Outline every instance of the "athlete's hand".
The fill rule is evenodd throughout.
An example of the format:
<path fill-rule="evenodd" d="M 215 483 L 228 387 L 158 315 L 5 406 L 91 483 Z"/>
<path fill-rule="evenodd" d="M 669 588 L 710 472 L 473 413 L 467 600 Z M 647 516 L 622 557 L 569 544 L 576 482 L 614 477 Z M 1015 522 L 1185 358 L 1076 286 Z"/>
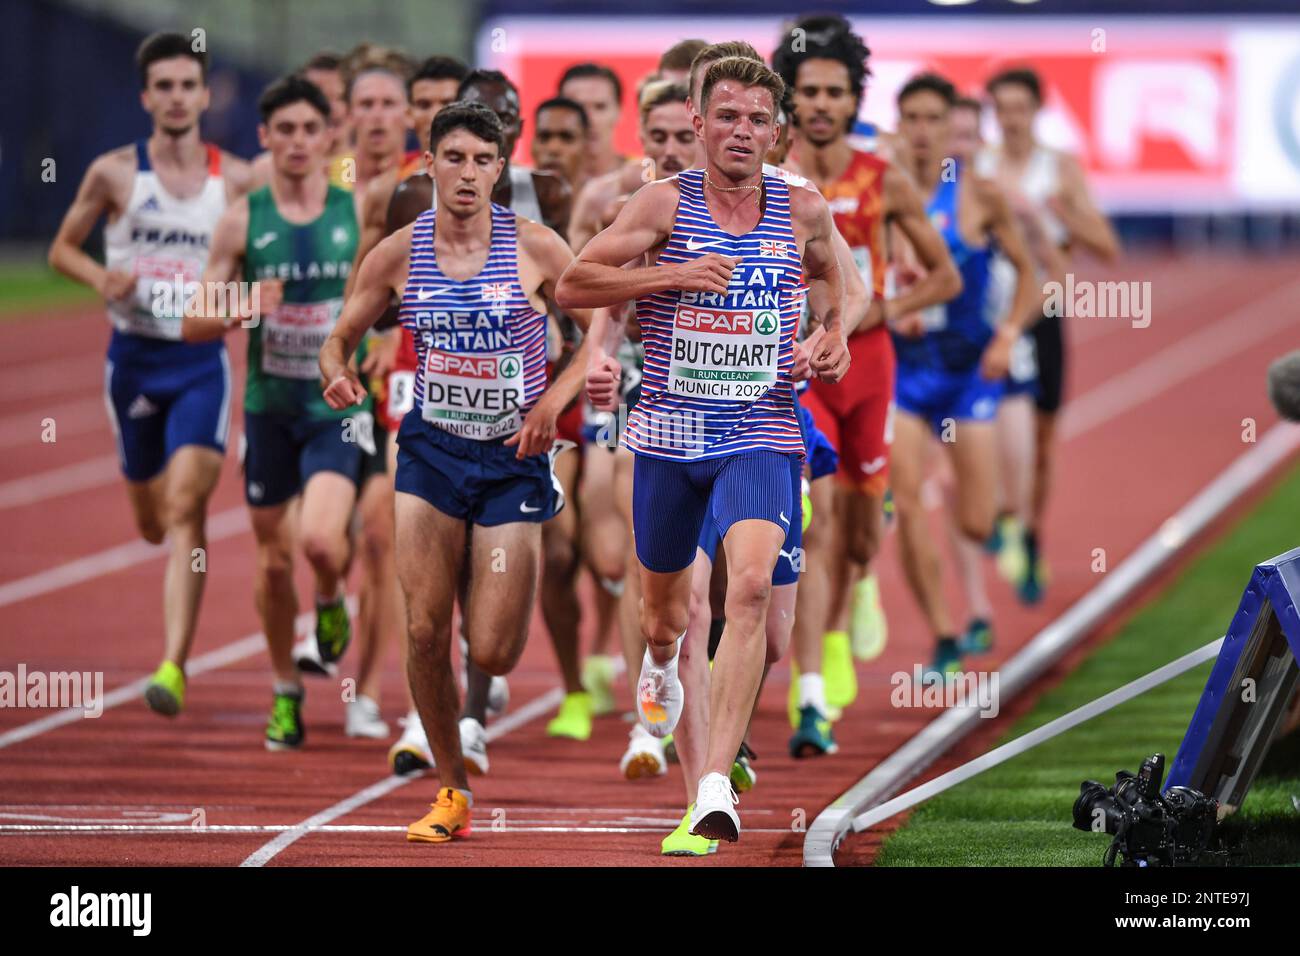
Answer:
<path fill-rule="evenodd" d="M 617 409 L 622 368 L 617 359 L 606 354 L 594 354 L 587 367 L 586 388 L 587 396 L 593 407 L 600 411 L 612 412 Z"/>
<path fill-rule="evenodd" d="M 562 409 L 557 406 L 557 402 L 545 392 L 527 415 L 520 430 L 503 442 L 504 447 L 517 446 L 516 456 L 519 460 L 548 452 L 553 445 L 557 431 L 557 419 Z"/>
<path fill-rule="evenodd" d="M 823 334 L 815 350 L 811 353 L 810 366 L 819 379 L 829 384 L 834 384 L 843 378 L 850 366 L 850 355 L 842 331 L 827 333 L 823 329 Z"/>
<path fill-rule="evenodd" d="M 128 299 L 134 292 L 136 288 L 136 278 L 130 273 L 118 270 L 111 270 L 105 272 L 98 286 L 97 291 L 106 301 L 110 302 Z"/>
<path fill-rule="evenodd" d="M 809 334 L 807 338 L 795 344 L 793 352 L 793 364 L 791 372 L 792 380 L 797 382 L 806 380 L 812 377 L 811 358 L 825 334 L 825 329 L 819 326 Z"/>
<path fill-rule="evenodd" d="M 376 335 L 372 338 L 371 346 L 360 369 L 372 380 L 386 381 L 389 374 L 395 366 L 402 339 L 400 327 Z"/>
<path fill-rule="evenodd" d="M 257 318 L 271 314 L 279 308 L 283 301 L 284 284 L 283 280 L 275 279 L 263 279 L 256 282 L 257 296 Z"/>
<path fill-rule="evenodd" d="M 923 318 L 919 312 L 912 312 L 897 317 L 888 319 L 886 324 L 892 331 L 906 338 L 918 338 L 924 335 L 925 329 Z"/>
<path fill-rule="evenodd" d="M 356 370 L 349 365 L 345 370 L 330 381 L 323 389 L 324 398 L 331 409 L 341 410 L 363 402 L 367 394 L 359 379 Z"/>
<path fill-rule="evenodd" d="M 1015 336 L 999 329 L 986 348 L 981 358 L 980 374 L 987 381 L 997 381 L 1003 379 L 1008 373 Z"/>
<path fill-rule="evenodd" d="M 741 260 L 739 257 L 727 256 L 715 253 L 708 253 L 698 258 L 674 265 L 676 273 L 672 287 L 685 291 L 717 293 L 721 294 L 726 292 L 732 273 Z"/>

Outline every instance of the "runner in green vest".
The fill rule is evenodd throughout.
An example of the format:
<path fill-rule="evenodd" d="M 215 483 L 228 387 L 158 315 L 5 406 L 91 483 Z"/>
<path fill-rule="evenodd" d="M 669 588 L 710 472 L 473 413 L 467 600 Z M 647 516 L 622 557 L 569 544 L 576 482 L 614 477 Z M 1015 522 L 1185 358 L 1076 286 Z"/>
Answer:
<path fill-rule="evenodd" d="M 316 582 L 316 640 L 321 662 L 327 667 L 339 659 L 350 639 L 350 623 L 344 603 L 343 578 L 349 556 L 348 526 L 356 498 L 363 454 L 374 450 L 370 400 L 335 412 L 322 399 L 316 357 L 340 313 L 344 288 L 356 250 L 358 231 L 352 195 L 328 184 L 323 166 L 328 137 L 328 102 L 318 88 L 298 76 L 277 80 L 262 96 L 259 137 L 272 156 L 272 182 L 227 209 L 217 227 L 200 291 L 184 319 L 183 334 L 190 342 L 217 338 L 240 322 L 227 292 L 219 309 L 211 290 L 233 288 L 232 280 L 241 279 L 240 300 L 248 292 L 248 357 L 245 396 L 245 488 L 258 548 L 256 602 L 268 640 L 275 676 L 274 703 L 265 738 L 268 750 L 297 749 L 303 742 L 301 678 L 292 656 L 297 599 L 293 584 L 293 552 L 299 546 L 314 571 Z M 299 494 L 302 499 L 295 533 L 290 503 Z"/>

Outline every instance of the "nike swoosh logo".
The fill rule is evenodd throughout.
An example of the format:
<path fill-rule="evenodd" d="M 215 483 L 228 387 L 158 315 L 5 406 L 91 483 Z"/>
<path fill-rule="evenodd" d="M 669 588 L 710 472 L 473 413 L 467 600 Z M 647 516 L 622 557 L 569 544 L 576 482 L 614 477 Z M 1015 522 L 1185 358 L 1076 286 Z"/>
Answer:
<path fill-rule="evenodd" d="M 787 525 L 789 524 L 789 519 L 782 511 L 779 515 L 780 520 Z"/>
<path fill-rule="evenodd" d="M 273 232 L 269 232 L 263 234 L 253 241 L 254 248 L 258 250 L 264 249 L 269 243 L 275 240 L 277 234 Z"/>
<path fill-rule="evenodd" d="M 541 507 L 529 507 L 527 502 L 521 502 L 520 507 L 521 512 L 526 513 L 534 513 L 542 511 Z"/>
<path fill-rule="evenodd" d="M 716 240 L 704 242 L 697 242 L 694 237 L 689 237 L 686 243 L 686 247 L 688 251 L 696 251 L 703 248 L 719 244 L 722 240 Z"/>
<path fill-rule="evenodd" d="M 418 301 L 425 301 L 437 295 L 452 291 L 448 288 L 432 289 L 422 288 L 417 290 L 416 294 Z"/>

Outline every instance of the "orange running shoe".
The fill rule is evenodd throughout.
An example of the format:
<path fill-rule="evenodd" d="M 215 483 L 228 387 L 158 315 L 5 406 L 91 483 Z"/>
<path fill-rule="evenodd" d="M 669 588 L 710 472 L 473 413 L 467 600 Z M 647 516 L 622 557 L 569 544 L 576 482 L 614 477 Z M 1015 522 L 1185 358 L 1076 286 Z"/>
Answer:
<path fill-rule="evenodd" d="M 437 802 L 431 804 L 431 811 L 422 819 L 408 827 L 407 838 L 409 842 L 439 843 L 450 841 L 454 835 L 468 835 L 471 831 L 471 810 L 468 800 L 464 794 L 452 788 L 445 788 L 439 791 Z"/>

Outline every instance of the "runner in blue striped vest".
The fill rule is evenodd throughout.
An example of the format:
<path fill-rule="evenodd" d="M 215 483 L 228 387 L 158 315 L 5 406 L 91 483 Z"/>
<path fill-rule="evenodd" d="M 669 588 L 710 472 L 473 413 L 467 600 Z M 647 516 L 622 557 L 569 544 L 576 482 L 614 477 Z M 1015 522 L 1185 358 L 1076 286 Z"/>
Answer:
<path fill-rule="evenodd" d="M 612 225 L 589 242 L 558 285 L 561 308 L 597 308 L 635 299 L 646 356 L 640 401 L 629 420 L 624 441 L 635 454 L 633 521 L 643 594 L 641 625 L 647 646 L 638 687 L 638 719 L 652 735 L 671 734 L 683 706 L 676 655 L 687 624 L 692 565 L 703 522 L 716 522 L 728 561 L 727 625 L 715 660 L 708 751 L 690 826 L 695 835 L 735 841 L 740 831 L 729 774 L 757 692 L 765 658 L 764 623 L 773 569 L 790 523 L 800 521 L 800 490 L 792 481 L 791 461 L 805 454 L 793 403 L 793 381 L 812 373 L 836 382 L 848 367 L 840 314 L 844 288 L 832 243 L 833 225 L 825 200 L 810 190 L 792 190 L 779 178 L 762 174 L 761 163 L 779 133 L 774 118 L 785 87 L 779 77 L 755 60 L 729 56 L 711 65 L 705 76 L 695 128 L 705 145 L 706 167 L 650 184 L 633 195 Z M 807 274 L 809 309 L 822 325 L 815 335 L 795 346 L 800 278 Z M 588 383 L 594 403 L 618 370 L 614 359 L 594 354 Z M 623 264 L 644 255 L 649 266 L 624 269 Z"/>
<path fill-rule="evenodd" d="M 461 102 L 445 107 L 433 120 L 426 163 L 437 192 L 437 206 L 379 243 L 362 263 L 355 288 L 319 358 L 327 402 L 338 409 L 358 401 L 366 393 L 348 359 L 395 292 L 400 301 L 400 320 L 413 335 L 418 359 L 414 408 L 401 421 L 396 479 L 397 564 L 408 612 L 408 677 L 441 781 L 431 812 L 407 829 L 410 841 L 439 843 L 469 830 L 472 801 L 457 716 L 458 695 L 450 657 L 452 610 L 460 578 L 469 576 L 465 630 L 473 663 L 492 675 L 508 673 L 521 656 L 532 612 L 541 545 L 541 524 L 564 507 L 550 465 L 558 415 L 580 390 L 587 363 L 583 351 L 548 389 L 545 364 L 547 305 L 572 254 L 558 234 L 489 200 L 505 162 L 502 126 L 495 113 L 480 104 Z M 588 311 L 567 310 L 584 329 L 590 324 Z"/>

